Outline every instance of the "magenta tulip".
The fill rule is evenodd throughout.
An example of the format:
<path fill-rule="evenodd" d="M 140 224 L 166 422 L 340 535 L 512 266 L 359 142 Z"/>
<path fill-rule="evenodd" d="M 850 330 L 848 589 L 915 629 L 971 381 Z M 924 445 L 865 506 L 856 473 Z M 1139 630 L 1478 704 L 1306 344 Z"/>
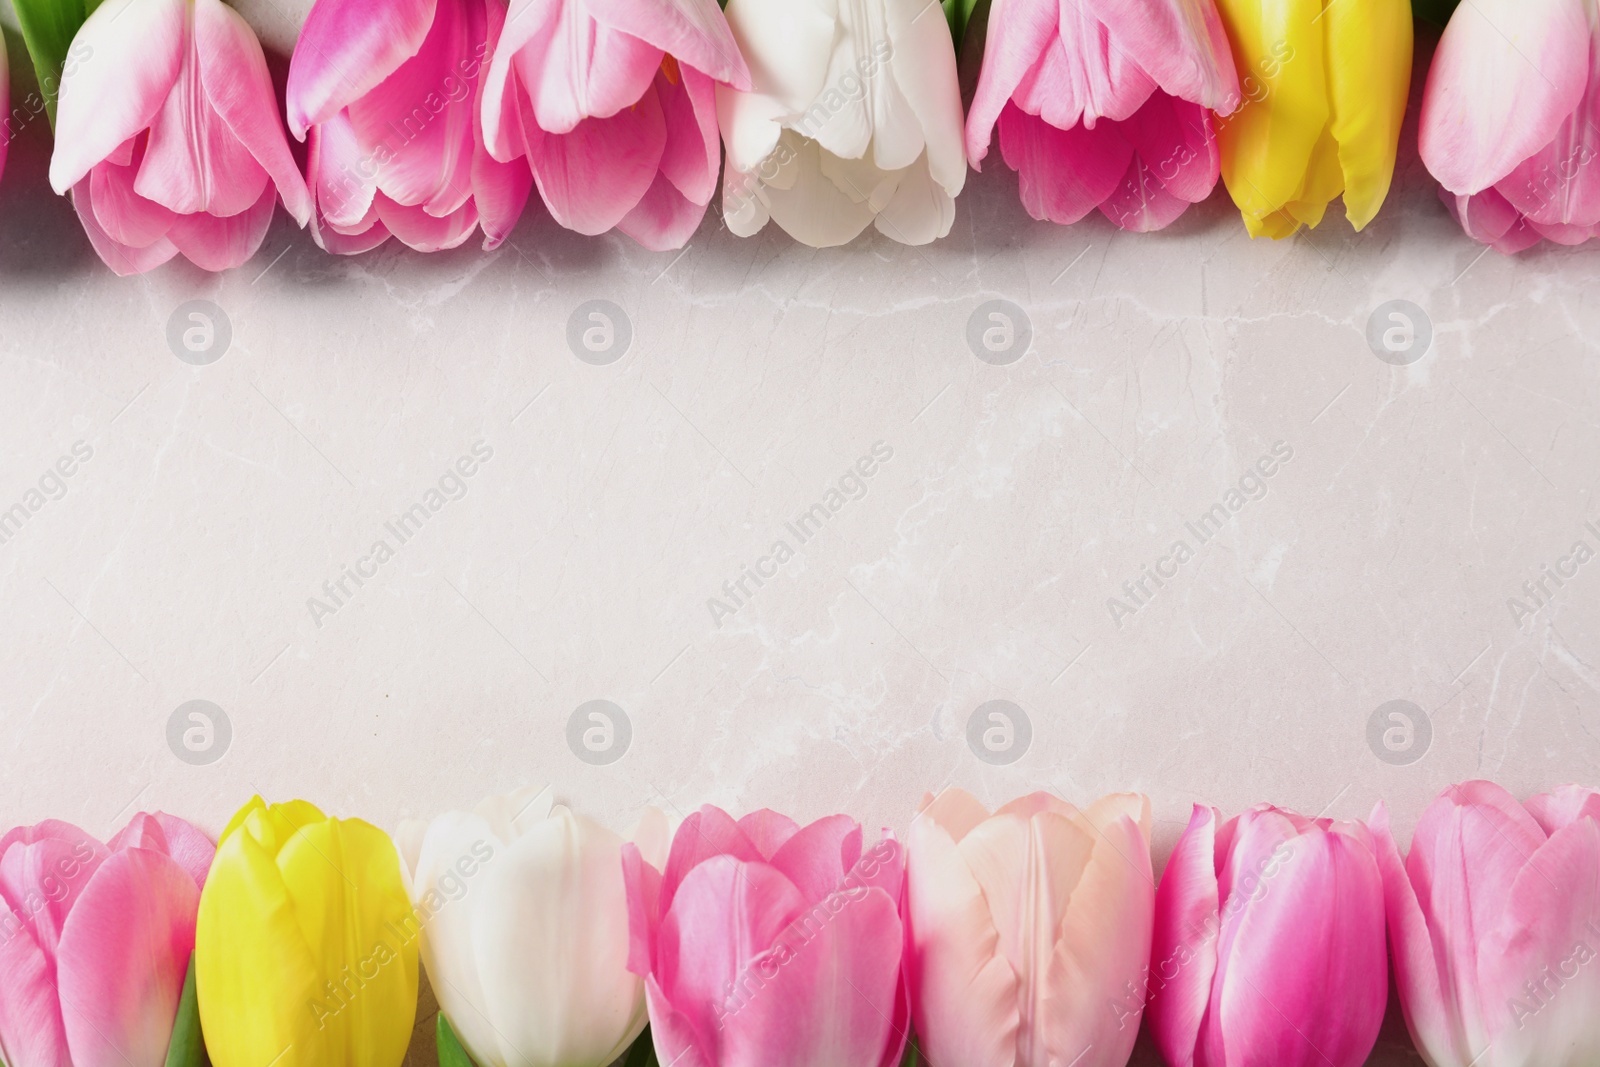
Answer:
<path fill-rule="evenodd" d="M 118 275 L 141 274 L 180 253 L 205 270 L 224 270 L 249 260 L 264 239 L 278 196 L 302 226 L 310 214 L 307 190 L 290 153 L 261 46 L 246 21 L 220 0 L 106 0 L 89 17 L 74 39 L 74 52 L 90 56 L 61 81 L 50 181 L 59 194 L 71 189 L 74 206 L 98 255 Z"/>
<path fill-rule="evenodd" d="M 709 804 L 687 818 L 674 837 L 664 871 L 656 872 L 630 842 L 622 847 L 629 906 L 630 970 L 643 976 L 654 1044 L 661 1063 L 684 1067 L 895 1067 L 905 1043 L 910 1010 L 902 967 L 903 939 L 900 905 L 904 863 L 901 848 L 888 833 L 864 849 L 862 827 L 843 814 L 824 818 L 803 828 L 780 814 L 762 809 L 737 821 Z"/>
<path fill-rule="evenodd" d="M 480 79 L 505 19 L 505 0 L 317 0 L 302 30 L 291 63 L 287 93 L 290 131 L 308 143 L 308 181 L 314 204 L 312 234 L 329 251 L 348 254 L 372 249 L 392 235 L 419 252 L 460 246 L 481 224 L 485 249 L 497 248 L 514 226 L 531 191 L 527 168 L 498 162 L 487 153 L 479 120 Z"/>
<path fill-rule="evenodd" d="M 52 821 L 14 829 L 0 839 L 0 1056 L 9 1067 L 163 1067 L 193 947 L 199 896 L 215 850 L 210 840 L 187 822 L 162 814 L 139 814 L 106 846 L 70 824 Z"/>
<path fill-rule="evenodd" d="M 1474 781 L 1447 788 L 1423 813 L 1404 862 L 1390 835 L 1382 804 L 1374 817 L 1387 900 L 1396 979 L 1407 1025 L 1425 1060 L 1433 1067 L 1588 1067 L 1600 1061 L 1600 814 L 1600 793 L 1572 785 L 1531 799 L 1523 806 L 1497 784 Z"/>
<path fill-rule="evenodd" d="M 1560 244 L 1578 244 L 1600 233 L 1600 174 L 1595 163 L 1600 144 L 1600 29 L 1588 0 L 1475 0 L 1458 8 L 1443 33 L 1428 75 L 1420 114 L 1419 139 L 1422 160 L 1441 184 L 1444 201 L 1468 235 L 1505 253 L 1519 252 L 1544 238 Z"/>
<path fill-rule="evenodd" d="M 919 1046 L 929 1064 L 974 1067 L 1123 1067 L 1139 1031 L 1152 933 L 1154 889 L 1150 858 L 1148 798 L 1132 794 L 1106 796 L 1083 811 L 1045 792 L 1017 799 L 991 815 L 975 798 L 959 789 L 925 799 L 908 837 L 909 972 Z"/>
<path fill-rule="evenodd" d="M 721 153 L 714 88 L 719 83 L 748 90 L 750 76 L 716 0 L 513 0 L 486 77 L 483 102 L 484 133 L 489 152 L 500 161 L 524 159 L 552 216 L 565 227 L 590 236 L 617 228 L 653 251 L 681 247 L 697 228 L 716 186 Z"/>
<path fill-rule="evenodd" d="M 1022 202 L 1033 218 L 1073 224 L 1096 208 L 1117 226 L 1134 231 L 1160 230 L 1211 193 L 1219 177 L 1219 156 L 1210 111 L 1230 112 L 1240 103 L 1239 85 L 1225 30 L 1212 0 L 995 0 L 989 15 L 982 68 L 965 129 L 970 165 L 980 169 L 998 121 L 1002 159 L 1018 173 Z"/>
<path fill-rule="evenodd" d="M 1372 834 L 1362 823 L 1308 818 L 1263 804 L 1217 827 L 1216 809 L 1197 805 L 1158 886 L 1146 1016 L 1159 1050 L 1170 1067 L 1359 1067 L 1374 1047 L 1388 998 L 1383 888 Z"/>

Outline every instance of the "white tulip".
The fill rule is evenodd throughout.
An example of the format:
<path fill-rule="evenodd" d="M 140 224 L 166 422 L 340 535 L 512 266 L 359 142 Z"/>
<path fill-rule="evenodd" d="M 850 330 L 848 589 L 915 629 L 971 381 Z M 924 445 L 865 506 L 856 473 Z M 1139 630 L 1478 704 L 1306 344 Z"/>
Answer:
<path fill-rule="evenodd" d="M 964 184 L 963 119 L 954 50 L 948 25 L 938 0 L 728 0 L 724 13 L 750 69 L 754 88 L 748 93 L 717 85 L 718 116 L 727 151 L 723 191 L 723 216 L 732 233 L 751 236 L 772 219 L 798 241 L 819 248 L 848 242 L 873 223 L 886 235 L 905 244 L 924 244 L 948 234 L 954 221 L 954 199 Z"/>
<path fill-rule="evenodd" d="M 421 955 L 439 1004 L 464 1048 L 480 1067 L 603 1067 L 622 1054 L 647 1024 L 642 979 L 628 971 L 629 934 L 621 855 L 624 838 L 593 821 L 552 803 L 549 791 L 524 790 L 483 801 L 471 812 L 448 812 L 428 823 L 408 822 L 395 834 L 407 886 L 421 923 Z M 669 839 L 669 823 L 659 811 L 649 808 L 630 838 L 650 864 L 664 865 Z"/>

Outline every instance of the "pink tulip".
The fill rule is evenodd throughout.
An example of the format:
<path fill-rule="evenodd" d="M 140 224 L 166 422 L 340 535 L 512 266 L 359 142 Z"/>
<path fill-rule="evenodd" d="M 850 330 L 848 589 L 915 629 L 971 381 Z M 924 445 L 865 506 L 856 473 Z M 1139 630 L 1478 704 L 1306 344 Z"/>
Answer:
<path fill-rule="evenodd" d="M 693 234 L 716 187 L 721 153 L 713 88 L 719 83 L 748 90 L 751 78 L 716 0 L 512 0 L 504 31 L 496 45 L 484 89 L 483 122 L 489 153 L 502 162 L 524 158 L 551 214 L 565 227 L 592 236 L 616 227 L 652 251 L 681 247 Z"/>
<path fill-rule="evenodd" d="M 527 169 L 494 161 L 485 148 L 479 116 L 479 81 L 505 19 L 505 0 L 316 0 L 296 45 L 287 87 L 288 122 L 295 137 L 308 141 L 308 182 L 315 204 L 311 230 L 320 247 L 343 254 L 366 251 L 392 236 L 420 252 L 460 246 L 481 223 L 485 250 L 497 247 L 516 224 L 531 188 Z"/>
<path fill-rule="evenodd" d="M 1408 1028 L 1427 1062 L 1434 1067 L 1586 1067 L 1600 1062 L 1600 812 L 1600 792 L 1571 785 L 1520 804 L 1497 784 L 1474 781 L 1447 788 L 1423 813 L 1404 862 L 1389 832 L 1382 804 L 1373 816 L 1386 892 L 1396 980 Z"/>
<path fill-rule="evenodd" d="M 1139 1029 L 1152 933 L 1154 890 L 1150 861 L 1150 808 L 1146 797 L 1128 794 L 1104 797 L 1084 812 L 1044 792 L 1017 799 L 990 815 L 976 799 L 959 789 L 925 798 L 908 840 L 909 971 L 918 1044 L 930 1064 L 989 1067 L 1120 1067 L 1127 1062 Z"/>
<path fill-rule="evenodd" d="M 1022 202 L 1033 218 L 1066 224 L 1078 221 L 1095 208 L 1121 228 L 1142 232 L 1163 228 L 1211 193 L 1219 177 L 1219 158 L 1210 111 L 1229 112 L 1240 103 L 1239 85 L 1225 30 L 1212 0 L 995 0 L 989 16 L 982 69 L 966 125 L 967 156 L 976 170 L 987 154 L 997 120 L 1004 163 L 1018 171 Z"/>
<path fill-rule="evenodd" d="M 1588 0 L 1475 0 L 1458 8 L 1443 33 L 1428 74 L 1420 115 L 1419 142 L 1423 161 L 1442 186 L 1441 195 L 1466 234 L 1505 253 L 1519 252 L 1545 238 L 1560 244 L 1578 244 L 1600 233 L 1600 174 L 1595 163 L 1600 144 L 1600 30 Z"/>
<path fill-rule="evenodd" d="M 658 1059 L 676 1067 L 895 1067 L 905 1043 L 909 1009 L 902 968 L 903 928 L 899 918 L 904 856 L 889 833 L 864 852 L 861 825 L 841 814 L 802 827 L 780 814 L 762 809 L 737 821 L 709 804 L 688 817 L 673 838 L 664 873 L 654 870 L 631 843 L 622 846 L 631 939 L 629 969 L 645 977 L 646 1002 Z"/>
<path fill-rule="evenodd" d="M 106 846 L 69 824 L 53 821 L 17 828 L 0 837 L 0 1056 L 9 1067 L 163 1067 L 193 947 L 198 898 L 215 850 L 210 840 L 186 822 L 163 814 L 139 814 Z"/>
<path fill-rule="evenodd" d="M 0 30 L 0 117 L 0 157 L 0 176 L 3 176 L 4 169 L 10 141 L 16 134 L 16 117 L 9 114 L 9 71 L 5 45 L 4 32 Z"/>
<path fill-rule="evenodd" d="M 104 0 L 78 31 L 73 48 L 87 56 L 61 83 L 50 180 L 58 194 L 71 189 L 74 206 L 98 255 L 119 276 L 145 272 L 180 253 L 202 268 L 215 271 L 240 265 L 251 257 L 264 239 L 278 196 L 302 226 L 309 215 L 309 196 L 289 151 L 261 46 L 247 23 L 220 0 Z"/>
<path fill-rule="evenodd" d="M 1171 1067 L 1359 1067 L 1375 1045 L 1387 998 L 1383 887 L 1371 833 L 1362 823 L 1307 818 L 1263 804 L 1217 827 L 1216 809 L 1197 805 L 1161 880 L 1157 895 L 1146 1018 L 1162 1056 Z"/>

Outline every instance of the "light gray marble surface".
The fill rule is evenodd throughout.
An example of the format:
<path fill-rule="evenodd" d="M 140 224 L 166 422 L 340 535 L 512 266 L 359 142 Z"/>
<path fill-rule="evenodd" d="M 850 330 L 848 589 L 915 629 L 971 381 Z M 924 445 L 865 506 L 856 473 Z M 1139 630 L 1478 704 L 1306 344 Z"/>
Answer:
<path fill-rule="evenodd" d="M 535 206 L 502 250 L 329 258 L 281 215 L 255 261 L 218 278 L 177 263 L 139 279 L 117 279 L 94 258 L 66 202 L 48 192 L 44 130 L 25 129 L 0 187 L 0 511 L 22 503 L 63 456 L 93 452 L 0 548 L 0 711 L 4 724 L 3 822 L 65 817 L 103 835 L 138 808 L 170 810 L 216 831 L 248 795 L 301 796 L 387 827 L 532 781 L 618 825 L 652 802 L 678 814 L 704 802 L 812 817 L 837 810 L 903 829 L 923 791 L 958 783 L 993 803 L 1038 788 L 1083 801 L 1110 789 L 1151 795 L 1161 864 L 1196 801 L 1233 812 L 1260 800 L 1350 818 L 1386 799 L 1403 838 L 1440 787 L 1468 777 L 1493 777 L 1519 794 L 1600 776 L 1600 561 L 1587 562 L 1532 616 L 1517 619 L 1507 602 L 1600 526 L 1600 307 L 1595 250 L 1545 249 L 1508 260 L 1461 236 L 1407 142 L 1391 202 L 1363 235 L 1341 220 L 1282 243 L 1249 240 L 1221 192 L 1162 235 L 1133 236 L 1095 220 L 1067 229 L 1028 220 L 1004 169 L 973 176 L 949 240 L 917 250 L 872 235 L 843 250 L 799 248 L 776 230 L 740 241 L 710 218 L 681 256 L 562 232 Z M 974 358 L 967 323 L 982 303 L 999 299 L 1024 308 L 1034 332 L 1028 354 L 1004 367 Z M 566 742 L 573 710 L 595 698 L 616 702 L 632 724 L 627 754 L 608 766 L 582 762 Z M 609 366 L 581 362 L 568 346 L 568 319 L 590 300 L 613 301 L 631 324 L 632 344 Z M 1379 360 L 1365 336 L 1375 308 L 1412 300 L 1432 323 L 1428 353 L 1405 367 Z M 979 761 L 965 739 L 974 709 L 1011 700 L 1031 721 L 1031 746 L 1008 766 Z M 191 299 L 220 307 L 233 338 L 217 363 L 192 367 L 168 346 L 169 321 Z M 233 736 L 217 761 L 193 766 L 168 746 L 175 709 L 201 698 L 224 710 Z M 1415 763 L 1385 762 L 1368 740 L 1375 711 L 1401 699 L 1430 716 L 1432 741 Z M 806 544 L 787 528 L 880 441 L 894 453 Z M 420 501 L 475 445 L 493 456 L 402 545 L 384 523 Z M 1281 441 L 1293 454 L 1204 544 L 1187 529 Z M 1198 551 L 1142 605 L 1115 621 L 1106 604 L 1182 538 Z M 784 539 L 796 553 L 733 614 L 714 620 L 708 602 Z M 382 538 L 396 553 L 330 614 L 307 605 Z M 1403 1030 L 1392 1016 L 1374 1064 L 1409 1061 Z M 271 40 L 283 11 L 246 6 Z"/>

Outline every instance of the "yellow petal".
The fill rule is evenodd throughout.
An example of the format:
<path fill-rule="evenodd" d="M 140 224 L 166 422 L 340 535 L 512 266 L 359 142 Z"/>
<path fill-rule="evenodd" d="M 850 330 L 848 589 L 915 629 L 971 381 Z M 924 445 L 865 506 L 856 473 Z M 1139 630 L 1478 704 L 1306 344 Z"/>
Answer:
<path fill-rule="evenodd" d="M 1222 178 L 1252 234 L 1265 233 L 1280 237 L 1295 230 L 1295 220 L 1285 212 L 1287 205 L 1302 198 L 1308 165 L 1330 117 L 1320 0 L 1219 0 L 1218 7 L 1228 34 L 1240 78 L 1244 101 L 1237 113 L 1217 119 Z"/>
<path fill-rule="evenodd" d="M 1323 20 L 1327 24 L 1332 112 L 1331 131 L 1338 144 L 1343 176 L 1346 215 L 1356 230 L 1362 229 L 1377 213 L 1390 186 L 1410 82 L 1413 42 L 1412 12 L 1409 0 L 1331 0 Z"/>

